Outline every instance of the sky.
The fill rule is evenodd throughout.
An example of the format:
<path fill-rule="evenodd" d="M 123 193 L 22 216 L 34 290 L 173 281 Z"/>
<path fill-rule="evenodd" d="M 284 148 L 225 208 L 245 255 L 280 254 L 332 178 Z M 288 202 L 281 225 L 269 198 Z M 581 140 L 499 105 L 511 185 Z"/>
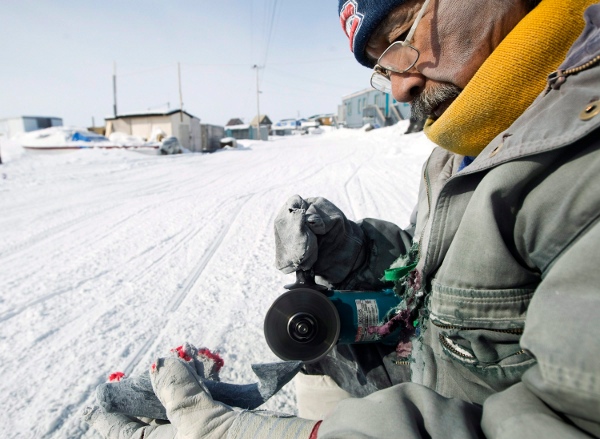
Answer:
<path fill-rule="evenodd" d="M 113 115 L 113 74 L 116 69 L 117 87 L 117 109 L 119 114 L 180 108 L 178 62 L 181 69 L 181 85 L 184 109 L 206 123 L 224 125 L 231 118 L 237 117 L 248 123 L 257 113 L 256 72 L 253 66 L 259 66 L 259 110 L 275 121 L 285 118 L 304 117 L 322 113 L 335 113 L 344 96 L 369 87 L 370 71 L 355 62 L 339 20 L 336 0 L 306 0 L 298 3 L 282 0 L 219 0 L 129 1 L 9 0 L 1 5 L 2 27 L 0 45 L 3 54 L 0 72 L 0 119 L 24 115 L 62 117 L 65 125 L 90 126 L 104 124 L 104 118 Z"/>
<path fill-rule="evenodd" d="M 269 349 L 263 333 L 264 316 L 273 302 L 295 278 L 294 274 L 284 275 L 275 268 L 274 218 L 286 200 L 296 193 L 304 197 L 323 196 L 336 204 L 350 219 L 379 218 L 407 227 L 416 200 L 422 167 L 433 146 L 422 133 L 404 135 L 408 121 L 372 131 L 342 129 L 318 135 L 288 136 L 267 142 L 241 140 L 239 148 L 220 150 L 212 154 L 146 155 L 136 151 L 94 149 L 59 154 L 26 154 L 13 142 L 1 139 L 0 196 L 2 203 L 0 222 L 0 382 L 3 439 L 99 439 L 79 418 L 84 407 L 93 403 L 95 388 L 118 370 L 129 376 L 147 371 L 153 360 L 186 341 L 218 351 L 226 363 L 220 374 L 224 382 L 244 384 L 256 381 L 250 364 L 280 361 Z M 290 413 L 295 412 L 293 386 L 286 386 L 265 408 Z"/>

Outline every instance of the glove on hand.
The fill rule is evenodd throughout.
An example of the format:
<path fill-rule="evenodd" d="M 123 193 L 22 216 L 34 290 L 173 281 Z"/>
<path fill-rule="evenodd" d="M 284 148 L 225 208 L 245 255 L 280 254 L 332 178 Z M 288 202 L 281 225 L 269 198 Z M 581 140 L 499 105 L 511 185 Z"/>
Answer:
<path fill-rule="evenodd" d="M 296 271 L 313 269 L 315 274 L 334 284 L 342 282 L 349 274 L 363 263 L 367 257 L 364 232 L 357 224 L 347 219 L 341 210 L 324 198 L 312 198 L 302 199 L 298 194 L 290 198 L 280 210 L 275 220 L 276 267 L 286 274 Z"/>
<path fill-rule="evenodd" d="M 152 365 L 150 375 L 154 391 L 166 409 L 170 424 L 166 425 L 149 425 L 122 415 L 106 413 L 97 407 L 85 410 L 84 420 L 97 430 L 107 439 L 143 438 L 148 439 L 195 439 L 202 438 L 213 439 L 227 437 L 233 439 L 242 439 L 260 437 L 295 438 L 308 439 L 317 423 L 299 418 L 245 411 L 236 411 L 224 404 L 214 401 L 196 370 L 190 364 L 179 358 L 160 358 Z"/>
<path fill-rule="evenodd" d="M 99 385 L 96 389 L 96 402 L 107 412 L 117 412 L 128 416 L 143 417 L 166 420 L 167 416 L 165 409 L 156 396 L 153 391 L 149 374 L 146 372 L 142 374 L 122 379 L 125 375 L 121 373 L 111 374 L 110 381 L 119 381 Z M 171 355 L 181 358 L 190 363 L 201 377 L 206 377 L 211 383 L 219 381 L 219 371 L 223 365 L 223 360 L 216 354 L 205 348 L 198 349 L 188 343 L 171 350 Z"/>

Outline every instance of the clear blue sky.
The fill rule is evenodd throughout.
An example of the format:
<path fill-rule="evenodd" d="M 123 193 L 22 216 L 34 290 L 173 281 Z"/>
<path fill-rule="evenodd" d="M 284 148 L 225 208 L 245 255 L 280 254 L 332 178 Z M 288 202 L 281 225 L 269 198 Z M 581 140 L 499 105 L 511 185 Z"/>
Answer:
<path fill-rule="evenodd" d="M 369 87 L 370 72 L 354 60 L 337 16 L 337 0 L 306 0 L 294 3 L 288 0 L 175 0 L 127 1 L 7 0 L 1 7 L 2 15 L 0 85 L 0 118 L 24 115 L 56 116 L 63 118 L 65 124 L 89 126 L 94 116 L 97 126 L 113 111 L 112 83 L 113 61 L 117 67 L 117 104 L 119 113 L 165 109 L 168 101 L 171 109 L 179 107 L 177 63 L 181 63 L 184 108 L 206 123 L 223 125 L 233 116 L 249 121 L 256 113 L 256 77 L 252 65 L 260 64 L 260 110 L 275 120 L 283 118 L 335 112 L 342 96 Z"/>

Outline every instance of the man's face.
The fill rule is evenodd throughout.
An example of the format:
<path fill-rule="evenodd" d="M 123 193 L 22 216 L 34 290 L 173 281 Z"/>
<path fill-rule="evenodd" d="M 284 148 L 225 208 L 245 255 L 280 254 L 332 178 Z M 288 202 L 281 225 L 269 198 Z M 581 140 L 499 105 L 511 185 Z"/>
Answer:
<path fill-rule="evenodd" d="M 421 52 L 415 67 L 403 74 L 391 73 L 392 93 L 397 101 L 411 103 L 417 116 L 430 116 L 437 118 L 442 114 L 471 79 L 482 64 L 514 26 L 528 13 L 523 0 L 432 0 L 418 25 L 411 44 Z M 408 0 L 405 4 L 395 9 L 371 36 L 366 50 L 369 57 L 375 60 L 395 41 L 404 39 L 415 19 L 424 0 Z"/>

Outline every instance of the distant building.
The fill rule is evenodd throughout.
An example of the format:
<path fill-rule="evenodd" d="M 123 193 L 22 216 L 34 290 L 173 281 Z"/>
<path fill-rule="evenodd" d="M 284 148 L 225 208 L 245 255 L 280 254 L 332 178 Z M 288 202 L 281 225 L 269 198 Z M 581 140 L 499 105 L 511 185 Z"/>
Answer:
<path fill-rule="evenodd" d="M 227 122 L 226 126 L 230 126 L 243 125 L 244 123 L 242 119 L 238 118 L 232 118 Z"/>
<path fill-rule="evenodd" d="M 267 125 L 260 125 L 260 135 L 258 135 L 256 125 L 240 124 L 242 125 L 230 125 L 225 127 L 225 137 L 231 137 L 235 139 L 249 139 L 253 140 L 257 139 L 264 140 L 268 140 L 269 131 Z"/>
<path fill-rule="evenodd" d="M 301 122 L 300 120 L 293 118 L 288 119 L 283 119 L 272 125 L 271 129 L 274 136 L 275 135 L 282 136 L 286 135 L 290 135 L 297 132 L 300 132 L 300 128 Z"/>
<path fill-rule="evenodd" d="M 328 126 L 332 126 L 337 127 L 338 122 L 337 120 L 337 116 L 334 114 L 329 114 L 317 114 L 309 117 L 307 121 L 305 122 L 316 122 L 320 127 L 321 125 Z"/>
<path fill-rule="evenodd" d="M 259 124 L 262 128 L 262 126 L 266 126 L 269 133 L 271 129 L 273 123 L 267 115 L 261 113 L 259 121 L 260 120 Z M 249 125 L 254 126 L 256 127 L 257 123 L 257 116 L 255 116 L 252 120 Z"/>
<path fill-rule="evenodd" d="M 200 119 L 182 110 L 176 109 L 166 112 L 150 112 L 120 115 L 106 118 L 106 126 L 105 135 L 109 136 L 114 132 L 121 132 L 148 140 L 156 133 L 162 131 L 168 137 L 176 137 L 184 148 L 194 152 L 214 151 L 220 147 L 220 139 L 224 137 L 224 130 L 222 126 L 200 124 Z"/>
<path fill-rule="evenodd" d="M 338 122 L 343 123 L 349 128 L 359 128 L 370 122 L 374 126 L 384 126 L 393 125 L 401 120 L 410 119 L 410 105 L 405 103 L 398 102 L 388 94 L 370 88 L 346 96 L 342 98 L 342 104 L 338 109 Z"/>
<path fill-rule="evenodd" d="M 231 119 L 227 124 L 225 128 L 225 135 L 228 137 L 232 137 L 236 139 L 249 139 L 254 140 L 258 139 L 267 141 L 271 128 L 272 122 L 267 115 L 260 115 L 260 122 L 259 124 L 260 132 L 257 131 L 257 116 L 255 116 L 249 124 L 245 124 L 238 118 Z"/>
<path fill-rule="evenodd" d="M 6 138 L 10 138 L 18 134 L 57 126 L 63 126 L 62 118 L 54 117 L 30 116 L 21 116 L 12 118 L 0 119 L 0 136 L 5 136 Z"/>

